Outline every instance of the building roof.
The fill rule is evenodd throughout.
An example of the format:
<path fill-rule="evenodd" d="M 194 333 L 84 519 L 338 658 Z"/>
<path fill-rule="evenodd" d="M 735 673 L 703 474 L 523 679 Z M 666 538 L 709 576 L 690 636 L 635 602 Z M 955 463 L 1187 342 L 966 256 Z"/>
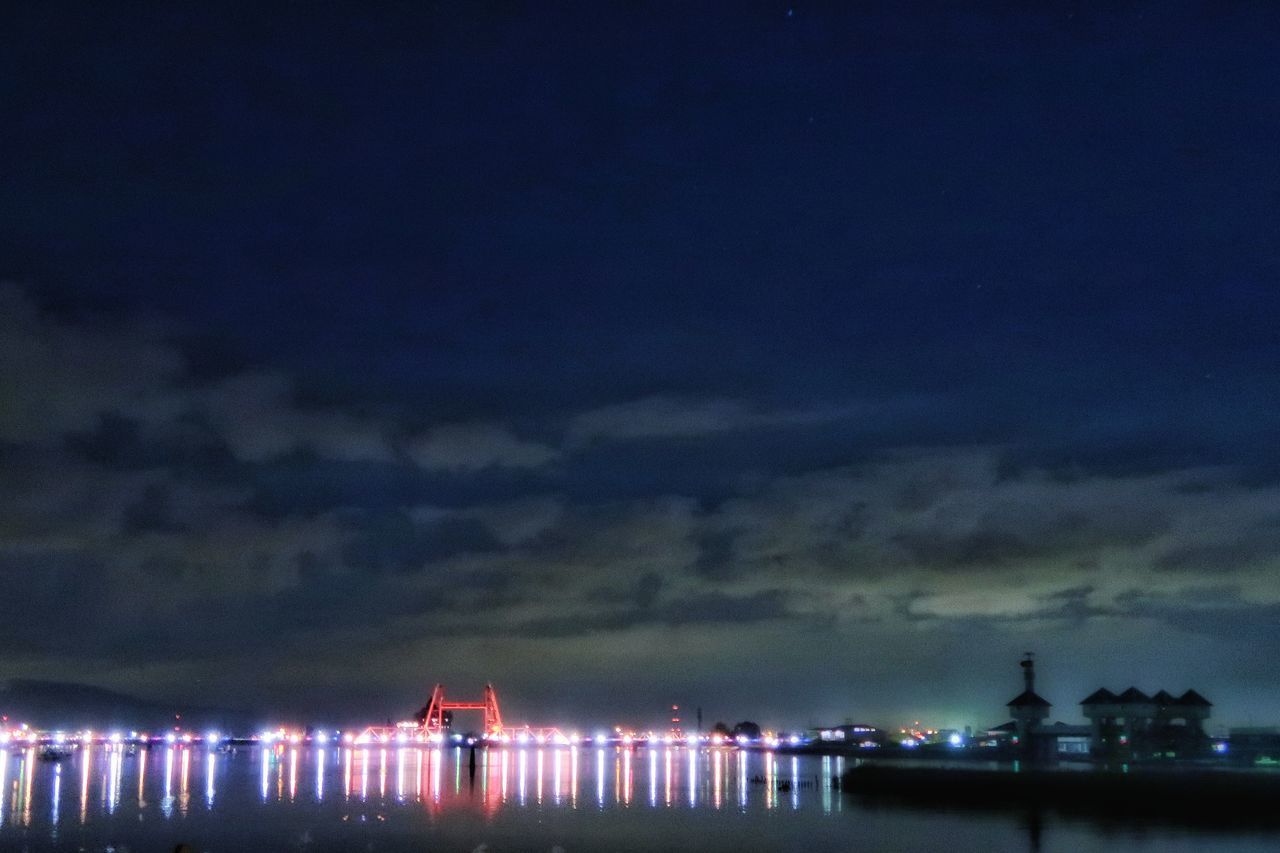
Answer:
<path fill-rule="evenodd" d="M 1007 703 L 1007 707 L 1051 707 L 1051 703 L 1041 697 L 1033 691 L 1028 689 Z"/>
<path fill-rule="evenodd" d="M 1212 703 L 1194 690 L 1188 689 L 1178 700 L 1179 704 L 1192 706 L 1211 707 Z"/>
<path fill-rule="evenodd" d="M 1110 691 L 1105 688 L 1100 688 L 1081 701 L 1081 705 L 1108 704 L 1112 704 L 1116 702 L 1116 696 Z"/>
<path fill-rule="evenodd" d="M 1116 699 L 1121 703 L 1150 703 L 1153 699 L 1135 687 L 1131 686 L 1119 695 Z"/>
<path fill-rule="evenodd" d="M 1152 696 L 1152 700 L 1159 705 L 1170 705 L 1175 704 L 1179 701 L 1165 690 L 1162 689 Z"/>

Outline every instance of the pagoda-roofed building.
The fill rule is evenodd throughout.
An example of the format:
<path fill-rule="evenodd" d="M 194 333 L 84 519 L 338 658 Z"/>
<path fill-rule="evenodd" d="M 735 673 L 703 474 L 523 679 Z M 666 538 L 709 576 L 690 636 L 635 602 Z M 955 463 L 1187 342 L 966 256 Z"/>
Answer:
<path fill-rule="evenodd" d="M 1035 692 L 1035 673 L 1033 656 L 1029 652 L 1020 663 L 1024 678 L 1024 690 L 1007 703 L 1015 728 L 1015 738 L 1021 752 L 1031 760 L 1051 760 L 1056 749 L 1052 737 L 1041 737 L 1044 721 L 1048 718 L 1052 704 Z"/>
<path fill-rule="evenodd" d="M 1204 721 L 1209 718 L 1212 704 L 1195 690 L 1188 690 L 1178 697 L 1163 689 L 1151 696 L 1132 686 L 1117 694 L 1103 688 L 1095 691 L 1081 701 L 1083 715 L 1091 722 L 1091 750 L 1094 755 L 1128 757 L 1189 757 L 1202 754 L 1209 749 L 1209 740 L 1204 731 Z"/>

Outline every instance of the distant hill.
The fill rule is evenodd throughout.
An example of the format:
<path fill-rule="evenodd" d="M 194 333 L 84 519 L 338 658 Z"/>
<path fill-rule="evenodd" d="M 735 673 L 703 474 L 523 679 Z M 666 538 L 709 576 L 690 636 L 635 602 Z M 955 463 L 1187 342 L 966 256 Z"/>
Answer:
<path fill-rule="evenodd" d="M 0 714 L 7 715 L 11 722 L 25 722 L 42 729 L 122 728 L 159 730 L 177 725 L 198 730 L 209 727 L 236 733 L 249 733 L 255 724 L 255 715 L 245 710 L 205 707 L 175 703 L 161 703 L 90 685 L 29 679 L 12 679 L 0 692 Z M 175 720 L 175 714 L 181 714 L 181 720 Z"/>

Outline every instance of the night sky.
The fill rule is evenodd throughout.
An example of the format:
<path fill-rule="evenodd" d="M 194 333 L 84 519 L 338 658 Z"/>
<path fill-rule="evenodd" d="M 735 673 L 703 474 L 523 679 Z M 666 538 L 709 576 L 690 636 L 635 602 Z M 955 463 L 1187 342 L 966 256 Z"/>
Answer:
<path fill-rule="evenodd" d="M 1098 686 L 1200 691 L 1214 701 L 1216 724 L 1280 721 L 1280 7 L 1215 2 L 960 4 L 368 4 L 4 4 L 0 38 L 0 675 L 92 684 L 145 696 L 344 721 L 408 715 L 439 680 L 461 695 L 493 680 L 513 721 L 659 724 L 671 702 L 702 707 L 710 721 L 996 724 L 1020 685 L 1017 658 L 1034 649 L 1055 719 L 1078 720 L 1078 700 Z"/>

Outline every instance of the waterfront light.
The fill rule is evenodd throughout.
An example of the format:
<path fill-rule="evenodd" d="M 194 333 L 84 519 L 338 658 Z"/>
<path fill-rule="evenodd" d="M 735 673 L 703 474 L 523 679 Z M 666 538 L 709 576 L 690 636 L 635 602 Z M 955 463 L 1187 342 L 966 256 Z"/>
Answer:
<path fill-rule="evenodd" d="M 211 731 L 206 734 L 205 738 L 206 742 L 212 745 L 218 743 L 222 739 L 218 731 Z"/>
<path fill-rule="evenodd" d="M 176 733 L 170 732 L 165 735 L 165 739 L 166 743 L 170 744 L 174 744 L 177 740 Z"/>
<path fill-rule="evenodd" d="M 958 747 L 962 745 L 963 739 L 961 735 L 957 733 L 952 733 L 949 737 L 948 741 L 951 747 Z"/>

